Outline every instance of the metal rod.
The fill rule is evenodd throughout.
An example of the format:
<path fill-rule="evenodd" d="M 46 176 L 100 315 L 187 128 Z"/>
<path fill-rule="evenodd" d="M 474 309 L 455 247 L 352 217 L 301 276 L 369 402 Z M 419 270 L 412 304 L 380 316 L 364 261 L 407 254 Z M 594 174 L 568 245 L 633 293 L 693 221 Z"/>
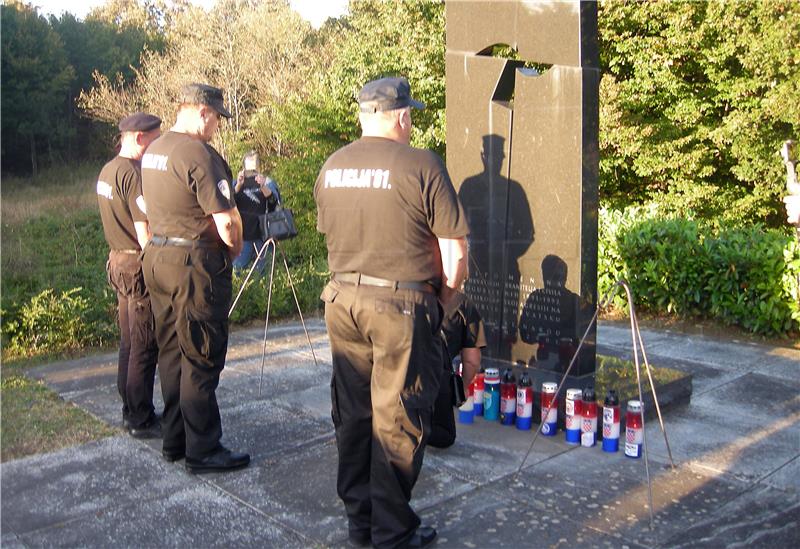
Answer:
<path fill-rule="evenodd" d="M 629 311 L 631 322 L 631 331 L 633 348 L 633 352 L 639 398 L 642 408 L 642 440 L 645 468 L 646 476 L 648 487 L 648 497 L 650 524 L 650 529 L 654 529 L 654 518 L 652 492 L 652 484 L 649 469 L 645 419 L 644 404 L 641 381 L 639 358 L 637 349 L 636 326 L 636 319 L 631 290 L 627 283 L 623 280 L 619 280 L 617 284 L 621 285 L 625 290 L 628 299 Z"/>
<path fill-rule="evenodd" d="M 600 310 L 609 304 L 617 290 L 618 286 L 614 285 L 607 293 L 598 305 L 591 319 L 565 372 L 560 381 L 551 404 L 547 407 L 543 416 L 546 417 L 549 413 L 554 403 L 557 403 L 558 396 L 579 354 L 585 340 L 592 327 L 595 323 Z M 535 442 L 540 434 L 543 423 L 540 421 L 530 445 L 516 472 L 520 472 L 531 452 Z"/>
<path fill-rule="evenodd" d="M 280 250 L 290 286 L 298 312 L 312 355 L 316 367 L 319 367 L 315 353 L 303 316 L 299 302 L 290 272 L 285 254 L 281 248 Z M 274 264 L 274 257 L 273 262 Z"/>
<path fill-rule="evenodd" d="M 257 253 L 256 257 L 246 277 L 241 286 L 237 295 L 233 302 L 229 311 L 228 317 L 230 317 L 244 291 L 245 288 L 258 262 L 266 247 L 272 240 L 269 240 L 263 244 L 261 250 L 258 250 L 254 242 L 253 246 Z"/>
<path fill-rule="evenodd" d="M 656 389 L 651 372 L 640 331 L 637 317 L 635 320 L 635 328 L 645 367 L 651 389 L 659 423 L 663 434 L 666 447 L 672 468 L 675 469 L 676 467 L 672 454 L 663 420 L 661 411 L 656 392 Z"/>
<path fill-rule="evenodd" d="M 263 374 L 264 368 L 269 320 L 273 288 L 275 260 L 277 244 L 273 239 L 269 239 L 265 245 L 272 242 L 272 257 L 270 271 L 268 295 L 268 300 L 265 319 L 265 324 L 263 341 L 260 372 L 258 397 L 261 398 L 262 392 Z"/>

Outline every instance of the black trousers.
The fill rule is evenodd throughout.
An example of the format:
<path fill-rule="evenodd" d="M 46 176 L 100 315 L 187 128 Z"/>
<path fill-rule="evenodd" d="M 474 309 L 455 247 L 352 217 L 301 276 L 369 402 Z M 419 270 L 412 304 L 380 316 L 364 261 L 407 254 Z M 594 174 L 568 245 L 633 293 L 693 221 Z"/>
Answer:
<path fill-rule="evenodd" d="M 185 451 L 186 456 L 201 459 L 219 450 L 222 431 L 216 394 L 219 378 L 224 366 L 228 341 L 228 309 L 231 303 L 232 285 L 231 278 L 232 268 L 228 253 L 222 249 L 186 248 L 173 246 L 155 245 L 151 242 L 145 249 L 143 257 L 144 275 L 150 291 L 159 349 L 159 371 L 165 407 L 162 422 L 163 450 L 170 452 Z"/>
<path fill-rule="evenodd" d="M 120 336 L 117 376 L 117 388 L 123 403 L 123 417 L 132 427 L 142 427 L 154 418 L 153 389 L 158 351 L 154 331 L 154 322 L 149 295 L 144 281 L 141 262 L 138 254 L 121 253 L 111 250 L 107 266 L 108 281 L 116 292 L 118 303 L 118 321 Z"/>
<path fill-rule="evenodd" d="M 325 304 L 325 317 L 333 356 L 332 395 L 332 417 L 335 428 L 339 459 L 336 489 L 345 506 L 351 531 L 370 534 L 374 547 L 405 547 L 421 521 L 408 504 L 421 468 L 434 400 L 438 392 L 442 360 L 437 334 L 441 317 L 436 296 L 415 290 L 383 288 L 330 282 L 321 296 Z"/>
<path fill-rule="evenodd" d="M 451 378 L 452 374 L 452 367 L 447 361 L 449 357 L 444 353 L 446 357 L 442 374 L 439 391 L 435 403 L 432 418 L 431 434 L 428 440 L 428 445 L 438 448 L 447 448 L 453 445 L 456 437 L 456 427 L 454 414 L 453 397 L 453 391 Z"/>

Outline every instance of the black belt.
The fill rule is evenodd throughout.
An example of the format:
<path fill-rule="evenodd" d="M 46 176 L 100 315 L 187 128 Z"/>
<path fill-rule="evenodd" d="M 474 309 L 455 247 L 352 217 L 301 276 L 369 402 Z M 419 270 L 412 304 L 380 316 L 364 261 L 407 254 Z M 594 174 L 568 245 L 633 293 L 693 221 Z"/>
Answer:
<path fill-rule="evenodd" d="M 154 235 L 150 241 L 153 245 L 160 246 L 174 246 L 190 248 L 203 248 L 222 249 L 222 245 L 217 241 L 197 239 L 189 239 L 177 237 L 169 237 L 158 235 Z"/>
<path fill-rule="evenodd" d="M 407 282 L 390 280 L 371 276 L 356 272 L 348 272 L 346 273 L 335 273 L 331 276 L 334 281 L 348 283 L 356 285 L 363 285 L 380 287 L 398 289 L 410 289 L 430 293 L 437 293 L 435 286 L 428 282 L 416 281 Z"/>

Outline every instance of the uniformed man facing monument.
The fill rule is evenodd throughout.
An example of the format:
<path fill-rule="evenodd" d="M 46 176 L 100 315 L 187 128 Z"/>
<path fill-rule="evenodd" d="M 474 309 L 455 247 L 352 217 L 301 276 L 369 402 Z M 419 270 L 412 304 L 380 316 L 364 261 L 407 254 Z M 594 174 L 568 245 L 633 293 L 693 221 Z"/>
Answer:
<path fill-rule="evenodd" d="M 150 300 L 143 276 L 140 255 L 150 236 L 141 182 L 140 161 L 148 145 L 160 135 L 161 118 L 145 113 L 136 113 L 122 119 L 119 124 L 120 136 L 120 153 L 102 168 L 96 186 L 99 207 L 105 237 L 110 249 L 107 267 L 108 279 L 117 294 L 120 343 L 118 359 L 117 385 L 123 404 L 122 411 L 123 423 L 133 438 L 156 438 L 161 435 L 160 426 L 153 405 L 153 391 L 157 351 Z"/>
<path fill-rule="evenodd" d="M 442 369 L 438 334 L 442 317 L 437 299 L 447 302 L 466 277 L 466 219 L 442 160 L 435 153 L 410 147 L 411 109 L 425 106 L 411 98 L 406 78 L 386 78 L 366 83 L 359 95 L 362 138 L 332 154 L 323 166 L 313 189 L 318 209 L 318 229 L 325 234 L 332 279 L 322 293 L 333 360 L 332 411 L 339 455 L 337 489 L 348 515 L 350 540 L 357 545 L 381 547 L 422 547 L 434 541 L 435 529 L 423 526 L 408 502 L 419 473 Z"/>
<path fill-rule="evenodd" d="M 162 421 L 163 441 L 162 455 L 168 462 L 186 457 L 186 469 L 193 473 L 233 470 L 246 466 L 250 459 L 248 454 L 234 452 L 221 446 L 222 427 L 215 393 L 224 366 L 228 341 L 228 314 L 232 291 L 232 260 L 240 253 L 242 245 L 242 222 L 233 197 L 232 174 L 227 163 L 209 143 L 218 128 L 221 116 L 231 116 L 224 106 L 221 89 L 203 84 L 191 84 L 183 88 L 175 125 L 149 147 L 142 160 L 143 189 L 153 236 L 144 253 L 144 275 L 151 294 L 159 348 L 159 370 L 165 407 Z"/>

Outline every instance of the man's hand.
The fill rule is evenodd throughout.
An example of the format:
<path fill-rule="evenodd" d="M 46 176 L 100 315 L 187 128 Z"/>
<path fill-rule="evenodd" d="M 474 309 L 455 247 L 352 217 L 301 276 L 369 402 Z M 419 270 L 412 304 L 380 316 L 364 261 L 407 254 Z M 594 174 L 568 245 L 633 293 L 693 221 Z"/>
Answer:
<path fill-rule="evenodd" d="M 241 188 L 244 183 L 245 179 L 243 170 L 240 170 L 237 176 L 237 178 L 234 190 L 236 192 L 240 192 Z"/>
<path fill-rule="evenodd" d="M 787 217 L 787 222 L 794 225 L 800 225 L 800 195 L 786 195 L 783 200 L 785 204 Z"/>

